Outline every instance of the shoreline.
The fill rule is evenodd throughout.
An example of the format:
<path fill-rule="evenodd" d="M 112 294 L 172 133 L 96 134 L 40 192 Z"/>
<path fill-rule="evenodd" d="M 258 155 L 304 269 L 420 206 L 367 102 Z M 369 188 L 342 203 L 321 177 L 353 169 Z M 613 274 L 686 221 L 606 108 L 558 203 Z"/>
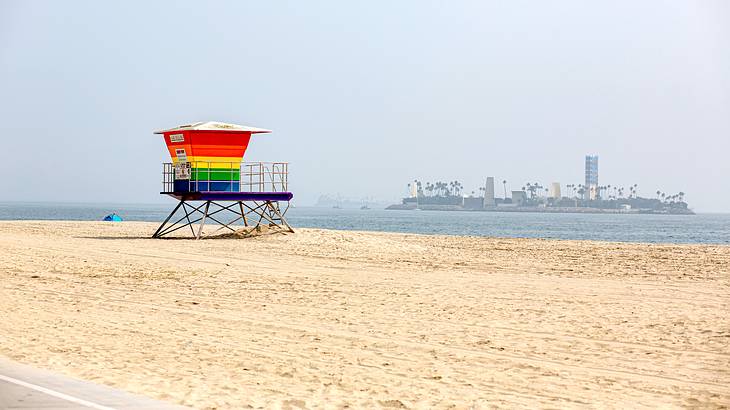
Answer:
<path fill-rule="evenodd" d="M 722 242 L 673 242 L 617 240 L 591 239 L 580 238 L 576 239 L 553 237 L 507 236 L 496 236 L 456 233 L 430 233 L 392 230 L 342 229 L 293 226 L 295 233 L 301 231 L 318 231 L 363 234 L 408 235 L 420 237 L 469 238 L 479 240 L 520 240 L 582 242 L 600 244 L 635 245 L 680 246 L 711 246 L 730 247 L 730 243 Z M 134 220 L 126 220 L 119 222 L 109 222 L 93 220 L 69 219 L 20 219 L 6 220 L 0 219 L 0 229 L 4 223 L 11 224 L 36 223 L 42 224 L 49 223 L 75 223 L 109 225 L 131 225 L 146 224 L 153 228 L 148 237 L 141 237 L 135 239 L 153 239 L 152 235 L 161 222 Z M 229 238 L 207 237 L 200 240 L 240 240 L 240 238 Z M 162 238 L 157 240 L 165 241 L 169 239 Z M 276 233 L 271 236 L 276 236 L 283 233 Z M 171 239 L 179 239 L 175 237 Z"/>
<path fill-rule="evenodd" d="M 643 209 L 632 209 L 628 210 L 605 208 L 575 207 L 508 207 L 509 206 L 476 209 L 466 208 L 456 205 L 424 205 L 416 206 L 412 205 L 394 204 L 385 208 L 385 210 L 408 211 L 417 211 L 421 210 L 436 211 L 475 212 L 539 213 L 564 214 L 615 214 L 638 215 L 698 215 L 690 209 L 683 211 L 667 212 Z"/>

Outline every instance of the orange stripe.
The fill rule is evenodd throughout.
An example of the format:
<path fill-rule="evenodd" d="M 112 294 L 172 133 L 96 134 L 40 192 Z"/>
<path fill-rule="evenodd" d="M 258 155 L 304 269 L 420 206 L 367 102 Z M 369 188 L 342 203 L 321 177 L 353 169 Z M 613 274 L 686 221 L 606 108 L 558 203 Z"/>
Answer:
<path fill-rule="evenodd" d="M 247 148 L 240 148 L 242 147 L 228 148 L 212 147 L 210 148 L 197 146 L 193 147 L 180 145 L 168 147 L 168 151 L 172 157 L 176 157 L 176 149 L 185 149 L 187 156 L 220 157 L 243 157 Z"/>

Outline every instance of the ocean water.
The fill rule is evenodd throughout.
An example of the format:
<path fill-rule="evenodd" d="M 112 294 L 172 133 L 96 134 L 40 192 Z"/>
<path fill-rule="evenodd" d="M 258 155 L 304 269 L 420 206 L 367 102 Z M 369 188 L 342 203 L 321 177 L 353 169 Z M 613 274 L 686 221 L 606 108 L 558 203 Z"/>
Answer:
<path fill-rule="evenodd" d="M 413 211 L 399 211 L 319 208 L 313 207 L 298 207 L 288 210 L 287 219 L 293 227 L 302 227 L 334 229 L 499 237 L 582 239 L 607 241 L 658 243 L 691 243 L 730 244 L 730 214 L 669 215 L 508 213 L 485 212 Z M 92 204 L 12 203 L 0 203 L 0 220 L 76 220 L 99 221 L 107 214 L 115 212 L 128 221 L 144 221 L 161 222 L 174 207 L 174 202 L 167 204 L 144 205 Z"/>

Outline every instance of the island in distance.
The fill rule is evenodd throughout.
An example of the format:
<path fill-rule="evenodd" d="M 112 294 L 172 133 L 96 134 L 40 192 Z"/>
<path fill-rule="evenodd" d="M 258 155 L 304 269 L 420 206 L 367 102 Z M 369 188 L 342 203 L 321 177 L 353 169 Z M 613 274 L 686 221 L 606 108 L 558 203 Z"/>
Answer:
<path fill-rule="evenodd" d="M 458 181 L 429 183 L 424 184 L 419 181 L 409 184 L 412 189 L 411 195 L 402 199 L 402 203 L 388 206 L 388 210 L 435 210 L 460 211 L 525 212 L 580 213 L 627 213 L 695 215 L 684 200 L 684 193 L 669 195 L 657 190 L 657 198 L 642 198 L 636 192 L 636 185 L 632 185 L 628 195 L 624 196 L 624 189 L 610 185 L 597 187 L 594 191 L 587 190 L 584 185 L 567 185 L 572 194 L 564 196 L 560 194 L 560 185 L 555 184 L 549 189 L 537 183 L 528 183 L 520 190 L 511 191 L 511 195 L 499 199 L 494 196 L 494 178 L 489 176 L 485 187 L 479 188 L 483 195 L 463 194 L 461 185 Z"/>
<path fill-rule="evenodd" d="M 660 190 L 656 190 L 656 198 L 643 198 L 638 195 L 638 183 L 627 187 L 613 185 L 599 185 L 598 162 L 598 155 L 585 155 L 585 184 L 565 184 L 566 191 L 564 196 L 559 182 L 553 182 L 549 188 L 537 183 L 526 183 L 518 190 L 512 190 L 508 196 L 507 180 L 501 180 L 504 196 L 500 198 L 495 197 L 495 177 L 488 177 L 484 186 L 479 188 L 479 195 L 475 190 L 468 194 L 463 191 L 463 186 L 459 181 L 426 183 L 416 180 L 408 184 L 409 196 L 402 199 L 402 203 L 389 206 L 385 209 L 398 210 L 454 210 L 477 211 L 532 212 L 574 213 L 642 213 L 665 214 L 694 214 L 684 200 L 685 192 L 668 195 Z"/>

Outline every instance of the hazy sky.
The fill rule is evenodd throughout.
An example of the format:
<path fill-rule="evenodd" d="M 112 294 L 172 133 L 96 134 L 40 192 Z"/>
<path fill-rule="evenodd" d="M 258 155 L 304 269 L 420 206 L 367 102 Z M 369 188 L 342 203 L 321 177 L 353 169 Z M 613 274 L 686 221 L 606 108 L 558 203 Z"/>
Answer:
<path fill-rule="evenodd" d="M 584 154 L 600 154 L 600 184 L 638 184 L 642 196 L 684 191 L 691 206 L 700 211 L 730 211 L 730 1 L 585 1 L 303 2 L 142 2 L 0 1 L 0 169 L 5 177 L 0 200 L 160 202 L 161 161 L 170 160 L 161 138 L 152 131 L 193 121 L 217 120 L 273 129 L 273 134 L 255 136 L 246 158 L 267 161 L 290 161 L 292 187 L 299 205 L 312 204 L 321 193 L 395 200 L 405 194 L 407 181 L 461 180 L 469 192 L 490 175 L 516 189 L 528 181 L 582 183 Z"/>

